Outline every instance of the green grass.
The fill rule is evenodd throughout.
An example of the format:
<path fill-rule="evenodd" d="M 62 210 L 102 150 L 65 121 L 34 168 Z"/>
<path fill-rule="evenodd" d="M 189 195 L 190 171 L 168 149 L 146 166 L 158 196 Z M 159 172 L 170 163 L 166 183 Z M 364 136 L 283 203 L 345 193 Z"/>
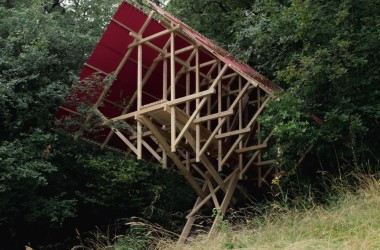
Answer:
<path fill-rule="evenodd" d="M 211 249 L 297 249 L 380 249 L 380 181 L 370 177 L 361 177 L 357 189 L 349 191 L 343 184 L 340 188 L 334 188 L 333 200 L 326 205 L 315 205 L 311 202 L 308 208 L 301 208 L 297 206 L 292 208 L 282 205 L 269 206 L 264 211 L 268 211 L 252 218 L 248 217 L 241 219 L 239 224 L 234 226 L 223 223 L 216 235 L 210 239 L 203 235 L 198 236 L 185 245 L 179 246 L 172 242 L 163 239 L 158 243 L 157 248 L 162 249 Z"/>

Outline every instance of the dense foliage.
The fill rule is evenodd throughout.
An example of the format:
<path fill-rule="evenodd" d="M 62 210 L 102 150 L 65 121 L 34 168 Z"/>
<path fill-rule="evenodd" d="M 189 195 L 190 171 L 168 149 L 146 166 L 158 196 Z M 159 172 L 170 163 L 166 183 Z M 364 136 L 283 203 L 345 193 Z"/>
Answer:
<path fill-rule="evenodd" d="M 102 152 L 85 143 L 76 142 L 52 130 L 55 114 L 68 92 L 70 85 L 75 81 L 80 69 L 98 41 L 111 16 L 118 6 L 120 1 L 99 1 L 95 0 L 73 1 L 38 0 L 34 1 L 0 1 L 0 180 L 0 247 L 13 248 L 17 246 L 21 247 L 31 241 L 32 246 L 62 241 L 65 237 L 75 237 L 75 227 L 81 232 L 94 229 L 95 225 L 103 226 L 114 222 L 118 217 L 143 216 L 148 219 L 160 214 L 155 221 L 169 225 L 168 217 L 172 213 L 186 209 L 187 199 L 191 201 L 192 196 L 182 178 L 176 174 L 162 171 L 159 167 L 148 162 L 139 162 L 111 152 Z M 183 186 L 183 193 L 173 193 L 171 186 Z M 181 197 L 182 204 L 175 203 L 173 198 Z"/>
<path fill-rule="evenodd" d="M 380 153 L 378 145 L 380 138 L 380 90 L 379 85 L 380 73 L 379 69 L 380 45 L 380 1 L 376 0 L 313 1 L 309 0 L 283 1 L 276 0 L 262 1 L 231 1 L 227 0 L 209 1 L 193 1 L 171 0 L 169 8 L 172 12 L 206 35 L 214 39 L 219 43 L 229 47 L 235 54 L 285 89 L 287 93 L 280 93 L 279 98 L 270 105 L 265 117 L 261 121 L 269 130 L 273 128 L 278 146 L 283 149 L 283 156 L 280 160 L 284 169 L 289 170 L 310 145 L 314 145 L 313 154 L 319 156 L 321 165 L 333 172 L 341 168 L 351 166 L 359 166 L 369 161 L 378 164 Z M 313 113 L 325 122 L 322 127 L 309 118 Z"/>

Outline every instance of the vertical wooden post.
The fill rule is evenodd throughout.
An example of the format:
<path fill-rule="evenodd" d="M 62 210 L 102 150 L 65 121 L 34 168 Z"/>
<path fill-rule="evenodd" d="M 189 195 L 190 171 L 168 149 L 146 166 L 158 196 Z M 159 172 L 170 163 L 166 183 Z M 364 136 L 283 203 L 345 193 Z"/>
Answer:
<path fill-rule="evenodd" d="M 230 94 L 229 94 L 231 89 L 230 86 L 231 82 L 226 86 L 227 88 L 228 93 L 226 98 L 226 102 L 227 110 L 230 106 Z M 230 118 L 232 117 L 228 116 L 227 121 L 227 128 L 230 128 L 231 126 Z"/>
<path fill-rule="evenodd" d="M 142 46 L 140 43 L 138 46 L 138 67 L 137 71 L 138 75 L 137 92 L 137 109 L 139 112 L 142 106 Z M 137 159 L 141 159 L 142 157 L 142 128 L 141 124 L 137 119 Z"/>
<path fill-rule="evenodd" d="M 210 237 L 214 232 L 221 219 L 224 215 L 227 209 L 232 197 L 238 182 L 238 178 L 240 174 L 238 170 L 231 179 L 228 184 L 228 186 L 224 197 L 217 215 L 214 220 L 213 224 L 209 232 L 208 237 Z"/>
<path fill-rule="evenodd" d="M 222 112 L 222 89 L 221 82 L 218 82 L 218 89 L 217 93 L 218 103 L 218 111 L 219 113 Z M 222 140 L 219 139 L 218 142 L 218 171 L 222 171 L 222 165 L 221 167 L 222 157 Z M 219 61 L 218 66 L 218 72 L 222 71 L 221 70 L 221 65 Z M 219 130 L 218 134 L 221 135 L 222 133 L 222 126 Z M 220 123 L 222 122 L 222 118 L 218 118 L 218 122 Z"/>
<path fill-rule="evenodd" d="M 262 167 L 260 166 L 259 165 L 257 169 L 258 187 L 261 188 L 262 186 Z M 257 97 L 256 95 L 257 101 L 257 110 L 259 110 L 261 105 L 261 98 L 260 100 L 261 95 L 260 88 L 257 88 Z M 257 122 L 257 133 L 258 135 L 261 131 L 261 127 L 258 121 Z M 261 162 L 261 151 L 259 151 L 258 156 L 258 162 Z M 262 144 L 261 143 L 260 137 L 258 137 L 258 145 Z"/>
<path fill-rule="evenodd" d="M 208 98 L 207 105 L 207 115 L 210 115 L 211 113 L 212 105 L 211 101 L 212 103 L 212 99 L 210 95 Z M 210 130 L 211 130 L 211 120 L 208 120 L 207 123 L 207 129 Z"/>
<path fill-rule="evenodd" d="M 190 77 L 190 73 L 188 70 L 186 73 L 186 96 L 189 96 L 190 94 L 190 81 L 191 81 Z M 190 169 L 190 154 L 187 150 L 186 152 L 186 166 L 189 171 Z M 190 101 L 188 101 L 186 102 L 186 106 L 185 108 L 186 114 L 190 115 Z"/>
<path fill-rule="evenodd" d="M 199 49 L 197 46 L 196 51 L 195 59 L 196 67 L 196 91 L 194 92 L 199 93 L 200 91 L 200 77 L 199 58 Z M 200 160 L 200 126 L 198 122 L 196 125 L 196 161 L 199 162 Z M 197 108 L 200 102 L 200 101 L 198 97 L 196 100 L 196 106 Z M 200 113 L 199 111 L 196 117 L 198 118 L 200 117 Z"/>
<path fill-rule="evenodd" d="M 167 100 L 168 99 L 168 95 L 167 91 L 168 87 L 168 60 L 165 58 L 164 57 L 163 64 L 163 94 L 162 98 L 163 100 Z M 162 150 L 162 160 L 163 168 L 166 169 L 167 167 L 167 155 L 165 151 L 166 150 Z"/>
<path fill-rule="evenodd" d="M 240 98 L 239 101 L 239 111 L 238 109 L 239 115 L 238 113 L 239 121 L 239 129 L 240 131 L 243 127 L 243 109 L 242 100 L 244 98 Z M 243 172 L 242 174 L 243 166 L 243 154 L 239 154 L 239 171 L 240 169 L 239 179 L 242 179 L 243 177 Z M 238 79 L 239 83 L 239 94 L 242 90 L 242 80 L 240 75 Z M 240 141 L 239 144 L 239 145 L 240 150 L 243 146 L 243 141 Z"/>
<path fill-rule="evenodd" d="M 163 100 L 167 100 L 168 92 L 167 94 L 168 85 L 167 87 L 168 83 L 168 63 L 166 57 L 163 61 L 163 96 Z"/>
<path fill-rule="evenodd" d="M 174 101 L 175 99 L 176 94 L 175 87 L 175 40 L 175 33 L 171 31 L 171 44 L 170 48 L 171 52 L 170 57 L 170 63 L 171 87 L 171 91 L 170 96 L 171 94 L 171 100 Z M 174 152 L 176 151 L 175 141 L 176 139 L 176 127 L 175 123 L 176 123 L 175 111 L 175 107 L 173 105 L 171 108 L 171 151 Z"/>
<path fill-rule="evenodd" d="M 186 240 L 190 233 L 192 227 L 195 221 L 195 215 L 193 215 L 188 218 L 186 223 L 182 231 L 178 241 L 177 244 L 183 244 Z M 203 199 L 202 198 L 198 196 L 198 197 L 193 207 L 193 209 L 196 208 Z M 206 180 L 203 185 L 202 189 L 205 193 L 207 185 Z"/>

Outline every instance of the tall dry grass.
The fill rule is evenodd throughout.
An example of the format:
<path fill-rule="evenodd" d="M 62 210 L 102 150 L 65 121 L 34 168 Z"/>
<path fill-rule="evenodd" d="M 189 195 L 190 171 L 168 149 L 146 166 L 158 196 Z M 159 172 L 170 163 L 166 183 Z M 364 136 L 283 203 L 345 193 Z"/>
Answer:
<path fill-rule="evenodd" d="M 375 177 L 363 176 L 357 176 L 357 186 L 348 186 L 344 182 L 336 183 L 332 188 L 332 198 L 326 205 L 317 205 L 309 201 L 305 205 L 290 207 L 285 204 L 276 204 L 266 208 L 259 216 L 240 218 L 240 225 L 235 225 L 225 222 L 220 226 L 217 234 L 212 239 L 207 239 L 204 235 L 200 235 L 185 245 L 179 246 L 174 242 L 163 239 L 157 245 L 157 249 L 205 249 L 209 250 L 224 249 L 380 249 L 380 182 Z"/>

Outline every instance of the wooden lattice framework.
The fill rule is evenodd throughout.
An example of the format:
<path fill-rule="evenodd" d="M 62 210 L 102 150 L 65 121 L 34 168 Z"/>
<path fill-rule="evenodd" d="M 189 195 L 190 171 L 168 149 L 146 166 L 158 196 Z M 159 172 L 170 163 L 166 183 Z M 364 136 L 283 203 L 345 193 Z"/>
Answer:
<path fill-rule="evenodd" d="M 273 133 L 268 133 L 262 140 L 254 136 L 263 130 L 257 120 L 278 88 L 248 66 L 237 61 L 216 45 L 158 7 L 152 4 L 159 14 L 154 11 L 147 15 L 124 1 L 111 21 L 103 38 L 91 57 L 85 65 L 81 75 L 82 80 L 94 73 L 113 76 L 111 82 L 99 93 L 93 103 L 93 108 L 109 129 L 103 134 L 96 136 L 88 135 L 84 138 L 104 147 L 113 146 L 125 153 L 134 153 L 139 160 L 149 154 L 168 168 L 168 162 L 172 162 L 187 180 L 198 196 L 193 208 L 187 216 L 187 221 L 179 241 L 184 242 L 189 234 L 199 211 L 205 206 L 211 209 L 216 208 L 218 212 L 209 234 L 211 234 L 230 203 L 240 179 L 255 179 L 259 187 L 273 168 L 274 159 L 263 159 L 261 152 L 267 148 Z M 59 116 L 64 116 L 68 113 L 77 114 L 76 108 L 63 105 Z M 121 130 L 112 124 L 123 121 L 130 125 L 130 130 Z M 118 58 L 107 58 L 107 53 L 113 53 L 118 50 Z M 112 32 L 116 33 L 112 40 L 108 38 Z M 261 169 L 266 166 L 266 171 L 262 173 Z M 89 115 L 86 122 L 93 118 Z M 109 48 L 108 52 L 103 47 Z"/>

